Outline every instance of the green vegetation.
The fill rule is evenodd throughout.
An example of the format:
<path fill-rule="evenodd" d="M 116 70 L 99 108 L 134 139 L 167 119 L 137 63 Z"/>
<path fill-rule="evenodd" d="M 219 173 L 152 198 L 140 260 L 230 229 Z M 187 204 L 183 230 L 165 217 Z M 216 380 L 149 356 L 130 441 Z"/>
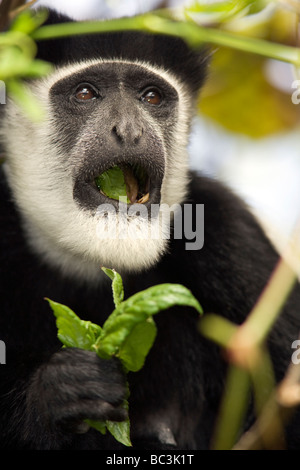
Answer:
<path fill-rule="evenodd" d="M 82 320 L 71 310 L 67 306 L 48 300 L 56 318 L 59 340 L 67 347 L 75 347 L 96 352 L 99 357 L 106 359 L 117 357 L 121 362 L 126 373 L 130 371 L 136 372 L 142 368 L 146 357 L 154 342 L 156 335 L 156 327 L 152 316 L 175 305 L 182 305 L 194 308 L 201 314 L 202 310 L 198 302 L 188 289 L 181 285 L 175 284 L 163 284 L 154 286 L 137 293 L 124 301 L 124 294 L 122 278 L 116 271 L 105 268 L 101 268 L 112 279 L 112 287 L 115 309 L 107 319 L 102 328 L 98 325 Z M 130 426 L 129 420 L 121 423 L 107 421 L 103 423 L 88 421 L 89 424 L 104 434 L 107 428 L 117 440 L 127 446 L 131 445 L 129 432 Z M 127 400 L 123 405 L 127 410 L 128 406 Z"/>

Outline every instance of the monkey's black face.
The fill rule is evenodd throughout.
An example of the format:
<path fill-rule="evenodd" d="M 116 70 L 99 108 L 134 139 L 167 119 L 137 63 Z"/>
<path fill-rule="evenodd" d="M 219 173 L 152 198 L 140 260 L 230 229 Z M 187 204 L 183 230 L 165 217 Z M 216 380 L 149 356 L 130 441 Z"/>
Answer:
<path fill-rule="evenodd" d="M 5 168 L 12 188 L 16 180 L 20 184 L 14 195 L 22 215 L 32 249 L 65 273 L 98 282 L 100 265 L 113 267 L 121 272 L 141 270 L 153 266 L 168 248 L 172 211 L 185 199 L 188 180 L 188 158 L 187 153 L 188 133 L 193 111 L 193 97 L 188 86 L 170 71 L 146 62 L 119 59 L 90 59 L 57 67 L 48 77 L 34 81 L 28 85 L 45 111 L 45 118 L 36 124 L 32 122 L 11 103 L 6 107 L 7 117 L 3 135 L 7 136 L 9 157 Z"/>
<path fill-rule="evenodd" d="M 160 76 L 138 65 L 118 62 L 105 62 L 90 66 L 57 82 L 50 90 L 50 99 L 53 109 L 57 131 L 55 144 L 64 150 L 64 154 L 68 156 L 68 164 L 72 169 L 72 175 L 74 183 L 73 197 L 80 206 L 94 211 L 99 205 L 109 203 L 117 207 L 119 203 L 118 197 L 125 193 L 128 204 L 143 204 L 147 206 L 160 203 L 162 182 L 165 172 L 168 145 L 176 119 L 178 99 L 177 91 Z M 106 191 L 96 182 L 101 181 L 101 176 L 109 175 L 109 170 L 117 167 L 120 173 L 122 183 L 119 189 L 115 186 L 111 191 Z"/>

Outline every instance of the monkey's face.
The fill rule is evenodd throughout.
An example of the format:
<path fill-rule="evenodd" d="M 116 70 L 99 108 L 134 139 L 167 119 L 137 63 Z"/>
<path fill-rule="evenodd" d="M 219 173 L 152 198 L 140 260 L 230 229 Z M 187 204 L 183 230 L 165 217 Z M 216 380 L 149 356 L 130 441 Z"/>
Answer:
<path fill-rule="evenodd" d="M 168 244 L 171 205 L 181 203 L 186 193 L 187 179 L 187 165 L 186 148 L 191 117 L 191 101 L 184 86 L 168 72 L 146 64 L 112 60 L 108 61 L 93 61 L 75 64 L 58 69 L 46 79 L 33 82 L 30 87 L 45 111 L 45 119 L 38 123 L 32 123 L 12 102 L 8 105 L 3 133 L 7 155 L 6 170 L 15 199 L 20 209 L 31 246 L 53 264 L 58 265 L 66 273 L 78 274 L 86 278 L 98 278 L 101 264 L 122 271 L 136 271 L 151 266 L 162 255 Z"/>

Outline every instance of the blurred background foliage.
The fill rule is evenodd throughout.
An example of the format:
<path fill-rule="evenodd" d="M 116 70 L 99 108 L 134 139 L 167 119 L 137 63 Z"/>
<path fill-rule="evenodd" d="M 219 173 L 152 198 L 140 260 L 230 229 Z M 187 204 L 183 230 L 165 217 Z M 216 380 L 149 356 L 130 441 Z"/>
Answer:
<path fill-rule="evenodd" d="M 288 130 L 299 125 L 300 121 L 300 111 L 292 102 L 290 98 L 293 89 L 288 91 L 282 90 L 272 84 L 267 74 L 268 70 L 268 60 L 253 54 L 246 54 L 241 52 L 223 48 L 215 53 L 211 70 L 211 76 L 204 89 L 199 104 L 199 108 L 202 113 L 231 131 L 248 135 L 255 138 L 269 135 Z"/>
<path fill-rule="evenodd" d="M 254 137 L 262 137 L 291 129 L 297 127 L 300 122 L 300 109 L 292 103 L 291 97 L 292 91 L 291 84 L 297 77 L 297 70 L 286 64 L 272 64 L 269 58 L 225 48 L 219 48 L 215 53 L 212 60 L 211 75 L 204 90 L 199 107 L 203 113 L 231 131 L 245 134 Z M 233 19 L 221 27 L 226 30 L 250 37 L 254 37 L 285 45 L 297 47 L 298 43 L 300 2 L 277 1 L 279 2 L 254 2 L 264 8 L 260 12 L 255 14 L 250 12 L 245 17 Z"/>

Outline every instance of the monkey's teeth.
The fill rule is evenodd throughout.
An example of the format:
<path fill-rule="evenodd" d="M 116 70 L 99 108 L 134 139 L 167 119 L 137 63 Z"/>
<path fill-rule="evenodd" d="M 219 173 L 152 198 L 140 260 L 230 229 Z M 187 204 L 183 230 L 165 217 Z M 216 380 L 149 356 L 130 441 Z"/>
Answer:
<path fill-rule="evenodd" d="M 135 203 L 136 200 L 138 196 L 139 188 L 138 182 L 131 168 L 125 165 L 119 165 L 122 170 L 124 175 L 124 179 L 126 187 L 126 190 L 127 196 L 129 200 L 132 204 Z"/>
<path fill-rule="evenodd" d="M 124 164 L 119 165 L 123 172 L 126 189 L 127 197 L 131 204 L 138 203 L 142 204 L 147 202 L 150 198 L 149 189 L 150 182 L 148 176 L 146 180 L 145 172 L 141 168 L 136 165 L 132 167 L 128 165 Z"/>
<path fill-rule="evenodd" d="M 141 204 L 146 203 L 149 199 L 150 195 L 149 192 L 143 196 L 138 200 L 136 202 Z"/>

